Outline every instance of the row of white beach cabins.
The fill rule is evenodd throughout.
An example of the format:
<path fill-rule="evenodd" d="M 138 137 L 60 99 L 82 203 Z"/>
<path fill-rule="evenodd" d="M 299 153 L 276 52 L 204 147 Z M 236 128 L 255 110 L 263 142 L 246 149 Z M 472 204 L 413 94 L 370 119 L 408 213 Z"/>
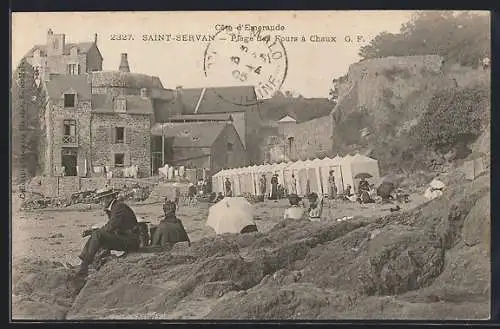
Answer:
<path fill-rule="evenodd" d="M 225 192 L 225 182 L 227 177 L 230 181 L 233 196 L 237 196 L 246 193 L 254 195 L 261 195 L 260 190 L 259 183 L 263 174 L 266 178 L 266 194 L 269 194 L 271 190 L 271 179 L 274 174 L 278 174 L 278 181 L 288 192 L 293 191 L 292 184 L 292 180 L 295 179 L 295 184 L 298 196 L 302 196 L 306 195 L 308 180 L 309 182 L 309 192 L 315 192 L 319 194 L 329 194 L 328 178 L 332 170 L 334 175 L 338 194 L 342 193 L 349 184 L 351 187 L 351 191 L 356 193 L 359 180 L 355 178 L 357 174 L 366 173 L 373 177 L 367 179 L 370 183 L 377 184 L 380 179 L 380 174 L 378 161 L 363 155 L 357 154 L 353 156 L 347 155 L 344 157 L 336 156 L 333 158 L 326 157 L 321 159 L 305 160 L 260 165 L 222 170 L 212 176 L 212 188 L 214 193 Z"/>

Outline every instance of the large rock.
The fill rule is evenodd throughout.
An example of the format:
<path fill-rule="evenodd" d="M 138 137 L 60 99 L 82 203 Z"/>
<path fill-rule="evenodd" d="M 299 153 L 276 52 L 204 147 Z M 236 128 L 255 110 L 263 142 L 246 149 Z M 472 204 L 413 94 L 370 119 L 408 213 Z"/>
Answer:
<path fill-rule="evenodd" d="M 13 297 L 12 310 L 12 318 L 18 320 L 61 320 L 65 318 L 68 309 L 71 307 L 73 300 L 83 286 L 85 282 L 74 278 L 72 271 L 64 267 L 61 263 L 44 261 L 36 261 L 23 260 L 13 265 L 12 292 Z"/>

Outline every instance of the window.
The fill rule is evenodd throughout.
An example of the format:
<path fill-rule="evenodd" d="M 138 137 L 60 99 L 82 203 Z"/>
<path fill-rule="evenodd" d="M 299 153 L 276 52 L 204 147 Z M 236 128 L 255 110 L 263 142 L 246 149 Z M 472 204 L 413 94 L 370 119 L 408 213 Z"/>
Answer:
<path fill-rule="evenodd" d="M 78 48 L 76 47 L 72 47 L 70 51 L 70 53 L 73 57 L 74 56 L 78 54 Z"/>
<path fill-rule="evenodd" d="M 123 167 L 124 165 L 124 158 L 125 158 L 123 153 L 116 153 L 114 156 L 114 161 L 115 167 Z"/>
<path fill-rule="evenodd" d="M 119 98 L 114 100 L 114 108 L 115 112 L 125 112 L 126 110 L 126 99 L 123 99 Z"/>
<path fill-rule="evenodd" d="M 79 70 L 79 64 L 68 64 L 67 66 L 67 70 L 69 75 L 78 75 L 80 73 Z"/>
<path fill-rule="evenodd" d="M 64 120 L 63 123 L 63 143 L 65 144 L 72 143 L 76 143 L 77 141 L 76 126 L 76 120 Z"/>
<path fill-rule="evenodd" d="M 227 151 L 232 151 L 233 149 L 233 144 L 231 143 L 227 143 Z"/>
<path fill-rule="evenodd" d="M 74 94 L 64 94 L 64 107 L 66 108 L 70 108 L 75 107 L 76 95 Z"/>
<path fill-rule="evenodd" d="M 124 143 L 125 139 L 125 128 L 123 127 L 116 127 L 115 130 L 115 143 Z"/>

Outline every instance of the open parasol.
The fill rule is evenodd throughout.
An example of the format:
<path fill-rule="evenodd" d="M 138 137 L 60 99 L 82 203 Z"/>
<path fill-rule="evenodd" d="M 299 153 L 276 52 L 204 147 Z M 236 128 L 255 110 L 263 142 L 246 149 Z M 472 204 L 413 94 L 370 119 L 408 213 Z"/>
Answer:
<path fill-rule="evenodd" d="M 353 178 L 358 179 L 366 179 L 374 177 L 371 174 L 367 173 L 359 173 Z"/>

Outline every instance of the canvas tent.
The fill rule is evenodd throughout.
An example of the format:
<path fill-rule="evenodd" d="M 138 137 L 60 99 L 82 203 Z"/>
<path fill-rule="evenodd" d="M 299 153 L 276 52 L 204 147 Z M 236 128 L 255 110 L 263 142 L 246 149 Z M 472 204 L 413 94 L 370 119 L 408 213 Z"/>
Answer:
<path fill-rule="evenodd" d="M 292 179 L 292 173 L 295 177 L 297 193 L 301 196 L 305 196 L 309 185 L 309 192 L 315 192 L 319 194 L 329 194 L 328 178 L 331 170 L 333 171 L 338 193 L 342 193 L 345 187 L 349 184 L 356 192 L 359 182 L 355 177 L 357 174 L 364 173 L 370 174 L 372 177 L 367 180 L 371 183 L 375 183 L 380 179 L 380 175 L 378 161 L 363 155 L 357 154 L 353 156 L 349 155 L 342 157 L 338 155 L 333 158 L 326 157 L 321 159 L 300 160 L 293 162 L 285 162 L 270 164 L 257 165 L 241 168 L 222 170 L 213 176 L 213 184 L 215 192 L 224 192 L 224 179 L 229 176 L 231 180 L 238 183 L 232 183 L 234 195 L 245 193 L 258 194 L 260 177 L 265 174 L 267 182 L 267 191 L 271 190 L 270 181 L 273 174 L 278 174 L 278 180 L 287 190 L 291 191 Z"/>

